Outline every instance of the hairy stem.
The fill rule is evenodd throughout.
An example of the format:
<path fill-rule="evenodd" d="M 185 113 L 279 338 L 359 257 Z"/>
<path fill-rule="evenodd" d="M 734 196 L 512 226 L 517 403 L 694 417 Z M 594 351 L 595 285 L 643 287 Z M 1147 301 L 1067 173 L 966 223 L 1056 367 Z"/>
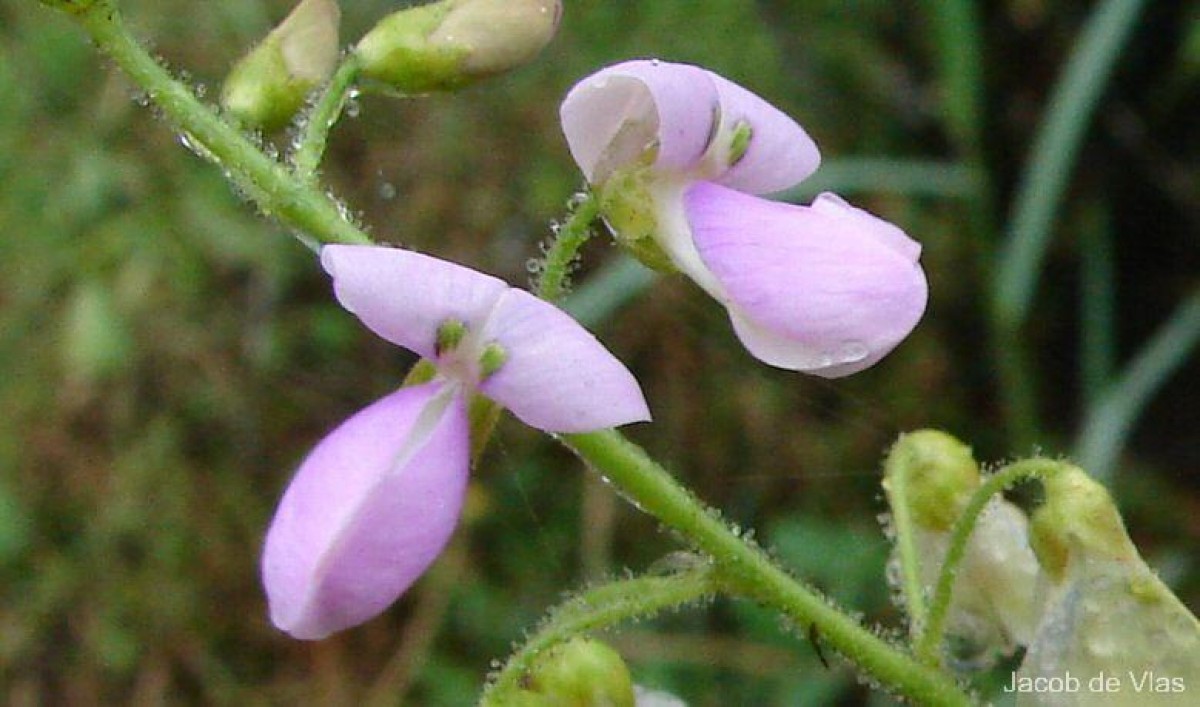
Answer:
<path fill-rule="evenodd" d="M 309 183 L 315 183 L 320 162 L 324 155 L 330 131 L 341 115 L 344 108 L 353 95 L 360 68 L 356 55 L 350 54 L 342 62 L 305 118 L 292 162 L 299 178 Z"/>
<path fill-rule="evenodd" d="M 969 540 L 980 515 L 992 497 L 1020 481 L 1035 478 L 1044 478 L 1058 471 L 1062 466 L 1062 462 L 1044 458 L 1032 458 L 1013 463 L 988 478 L 975 492 L 955 524 L 930 605 L 924 630 L 915 641 L 915 652 L 922 661 L 930 665 L 940 664 L 939 648 L 943 639 L 955 582 Z"/>
<path fill-rule="evenodd" d="M 558 302 L 567 292 L 572 266 L 579 250 L 592 234 L 592 229 L 599 213 L 599 202 L 590 195 L 581 195 L 575 203 L 566 221 L 558 229 L 545 255 L 540 276 L 538 280 L 536 294 L 547 301 Z"/>
<path fill-rule="evenodd" d="M 705 563 L 667 576 L 649 576 L 617 581 L 592 588 L 576 595 L 552 611 L 543 624 L 510 658 L 485 689 L 480 701 L 481 707 L 510 704 L 523 679 L 538 656 L 548 649 L 577 635 L 615 625 L 632 619 L 650 617 L 664 610 L 700 601 L 715 594 L 718 588 L 710 564 Z"/>
<path fill-rule="evenodd" d="M 175 78 L 146 51 L 129 32 L 116 8 L 109 2 L 97 2 L 77 12 L 75 16 L 101 49 L 135 82 L 175 125 L 183 138 L 202 156 L 224 170 L 229 179 L 267 215 L 274 217 L 305 234 L 326 243 L 370 244 L 370 238 L 346 219 L 336 203 L 318 189 L 300 181 L 283 165 L 267 156 L 245 136 L 201 102 L 191 90 Z"/>
<path fill-rule="evenodd" d="M 590 433 L 561 435 L 560 439 L 639 508 L 683 535 L 715 561 L 728 589 L 762 602 L 789 616 L 802 630 L 809 632 L 814 626 L 823 641 L 837 649 L 867 675 L 921 705 L 970 705 L 970 699 L 948 675 L 919 662 L 898 647 L 885 641 L 776 566 L 761 549 L 734 531 L 637 446 L 612 429 Z"/>

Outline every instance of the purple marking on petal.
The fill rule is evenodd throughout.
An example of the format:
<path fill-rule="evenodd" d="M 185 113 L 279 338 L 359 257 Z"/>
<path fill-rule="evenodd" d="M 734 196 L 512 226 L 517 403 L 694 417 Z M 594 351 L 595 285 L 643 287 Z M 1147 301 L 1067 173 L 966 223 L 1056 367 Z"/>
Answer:
<path fill-rule="evenodd" d="M 273 624 L 297 638 L 315 640 L 373 618 L 398 598 L 440 554 L 457 524 L 467 480 L 469 461 L 468 421 L 462 394 L 437 382 L 397 391 L 352 416 L 322 440 L 301 465 L 280 503 L 265 540 L 262 569 Z"/>
<path fill-rule="evenodd" d="M 630 372 L 594 337 L 566 313 L 526 292 L 513 289 L 502 296 L 485 329 L 484 341 L 497 341 L 509 355 L 503 366 L 479 386 L 480 391 L 506 407 L 526 424 L 548 431 L 565 433 L 589 431 L 650 419 L 650 414 L 639 385 Z"/>
<path fill-rule="evenodd" d="M 847 375 L 869 367 L 891 350 L 913 329 L 923 313 L 927 298 L 927 282 L 916 259 L 920 246 L 902 246 L 897 237 L 908 238 L 893 226 L 859 209 L 829 212 L 838 205 L 830 199 L 816 209 L 768 201 L 703 181 L 690 187 L 684 196 L 685 209 L 700 257 L 724 290 L 730 314 L 740 338 L 754 355 L 773 365 L 830 377 Z"/>
<path fill-rule="evenodd" d="M 696 165 L 704 153 L 713 132 L 718 105 L 717 93 L 710 72 L 695 66 L 650 60 L 634 60 L 608 67 L 585 78 L 575 85 L 564 99 L 560 109 L 561 124 L 573 157 L 591 183 L 603 182 L 614 169 L 632 166 L 647 148 L 657 145 L 656 168 L 685 171 Z"/>
<path fill-rule="evenodd" d="M 814 173 L 820 164 L 820 153 L 815 143 L 805 130 L 791 118 L 756 94 L 716 74 L 712 74 L 720 99 L 722 133 L 729 135 L 738 123 L 746 122 L 751 130 L 751 137 L 745 154 L 726 172 L 712 180 L 725 186 L 753 194 L 764 194 L 790 188 Z"/>
<path fill-rule="evenodd" d="M 502 280 L 453 263 L 407 250 L 382 246 L 328 245 L 321 249 L 322 265 L 332 277 L 338 301 L 379 336 L 427 358 L 434 359 L 437 330 L 447 319 L 459 320 L 474 331 L 480 327 L 497 299 L 508 287 Z"/>

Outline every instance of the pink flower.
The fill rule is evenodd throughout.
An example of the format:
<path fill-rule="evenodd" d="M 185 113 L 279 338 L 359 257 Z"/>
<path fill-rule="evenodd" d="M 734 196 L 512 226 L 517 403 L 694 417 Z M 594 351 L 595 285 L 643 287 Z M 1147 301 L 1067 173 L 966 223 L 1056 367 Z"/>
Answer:
<path fill-rule="evenodd" d="M 650 419 L 646 403 L 634 378 L 598 341 L 561 310 L 495 278 L 436 258 L 394 248 L 338 245 L 322 248 L 322 263 L 333 278 L 337 300 L 377 334 L 436 363 L 439 375 L 427 384 L 397 390 L 348 419 L 321 441 L 300 467 L 283 498 L 266 537 L 262 568 L 273 624 L 297 638 L 318 639 L 376 616 L 394 602 L 427 568 L 445 547 L 458 520 L 469 468 L 468 396 L 476 391 L 498 402 L 527 424 L 551 432 L 582 432 Z"/>
<path fill-rule="evenodd" d="M 924 312 L 928 286 L 918 262 L 921 247 L 898 228 L 827 193 L 808 207 L 771 202 L 756 196 L 792 187 L 815 171 L 821 159 L 814 142 L 798 124 L 751 92 L 699 67 L 656 61 L 630 61 L 601 70 L 574 86 L 561 105 L 562 125 L 572 154 L 600 198 L 603 215 L 618 238 L 649 264 L 680 270 L 726 307 L 738 337 L 752 354 L 770 365 L 835 378 L 865 369 L 887 354 L 911 331 Z"/>

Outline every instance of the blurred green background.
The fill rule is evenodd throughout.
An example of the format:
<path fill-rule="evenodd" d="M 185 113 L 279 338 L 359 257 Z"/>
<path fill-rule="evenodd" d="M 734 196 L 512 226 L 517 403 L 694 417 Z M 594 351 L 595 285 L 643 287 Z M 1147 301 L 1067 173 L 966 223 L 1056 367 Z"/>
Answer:
<path fill-rule="evenodd" d="M 1127 390 L 1112 387 L 1200 279 L 1200 2 L 1147 2 L 1117 59 L 1074 162 L 1059 171 L 1067 186 L 1028 319 L 1011 338 L 989 343 L 990 303 L 1014 199 L 1023 191 L 1050 96 L 1095 1 L 649 0 L 643 2 L 567 0 L 561 34 L 533 66 L 462 94 L 401 101 L 367 96 L 335 133 L 324 175 L 378 237 L 469 264 L 524 285 L 527 264 L 580 181 L 556 125 L 557 102 L 575 80 L 607 63 L 642 55 L 700 63 L 761 93 L 802 122 L 823 148 L 827 164 L 814 180 L 899 223 L 923 244 L 932 302 L 918 331 L 882 364 L 851 379 L 831 382 L 759 366 L 738 346 L 722 310 L 683 279 L 662 279 L 643 292 L 619 278 L 619 253 L 605 242 L 590 245 L 578 281 L 590 326 L 639 375 L 656 418 L 629 433 L 735 522 L 752 528 L 784 563 L 874 624 L 901 627 L 882 576 L 887 547 L 878 528 L 880 458 L 898 432 L 932 425 L 961 436 L 986 460 L 1073 450 L 1082 431 Z M 398 385 L 411 360 L 337 307 L 311 253 L 235 195 L 216 171 L 182 147 L 168 126 L 68 19 L 28 0 L 0 0 L 0 695 L 5 704 L 469 704 L 490 666 L 569 588 L 650 564 L 679 545 L 650 520 L 613 498 L 555 443 L 507 420 L 474 477 L 470 509 L 450 552 L 396 607 L 369 624 L 320 643 L 295 642 L 269 626 L 258 581 L 258 548 L 274 505 L 297 462 L 331 425 Z M 642 684 L 670 690 L 696 705 L 810 705 L 875 703 L 842 666 L 823 668 L 809 644 L 749 603 L 724 601 L 610 634 Z M 1192 608 L 1200 601 L 1200 372 L 1189 352 L 1195 314 L 1183 318 L 1170 366 L 1112 466 L 1114 491 L 1143 554 Z M 134 28 L 173 69 L 214 95 L 231 63 L 289 9 L 290 2 L 249 0 L 121 2 Z M 1040 424 L 1030 440 L 1006 414 L 996 351 L 1025 346 Z M 343 2 L 343 41 L 353 42 L 395 3 Z"/>

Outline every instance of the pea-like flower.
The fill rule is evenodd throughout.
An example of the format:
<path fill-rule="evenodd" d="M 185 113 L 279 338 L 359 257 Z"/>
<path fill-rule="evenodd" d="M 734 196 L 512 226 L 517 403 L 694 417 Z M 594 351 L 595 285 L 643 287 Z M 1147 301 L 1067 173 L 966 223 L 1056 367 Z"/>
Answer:
<path fill-rule="evenodd" d="M 398 390 L 349 418 L 322 440 L 301 465 L 280 504 L 265 541 L 262 569 L 273 624 L 299 639 L 317 639 L 373 618 L 397 599 L 441 553 L 457 524 L 468 476 L 470 448 L 467 402 L 475 391 L 504 406 L 526 424 L 551 432 L 582 432 L 650 419 L 646 404 L 635 378 L 591 335 L 561 310 L 496 278 L 435 258 L 395 248 L 333 245 L 322 249 L 322 263 L 333 279 L 337 300 L 378 335 L 435 363 L 438 373 L 431 382 Z"/>
<path fill-rule="evenodd" d="M 584 79 L 569 92 L 561 107 L 562 126 L 572 154 L 600 199 L 602 213 L 618 240 L 653 268 L 682 271 L 727 308 L 737 336 L 754 356 L 771 365 L 835 378 L 865 369 L 886 355 L 912 330 L 923 313 L 927 298 L 927 282 L 918 262 L 921 246 L 893 225 L 830 194 L 821 194 L 811 206 L 783 204 L 758 197 L 794 186 L 815 171 L 821 159 L 815 143 L 797 123 L 753 93 L 709 71 L 694 66 L 642 59 L 611 66 Z"/>

